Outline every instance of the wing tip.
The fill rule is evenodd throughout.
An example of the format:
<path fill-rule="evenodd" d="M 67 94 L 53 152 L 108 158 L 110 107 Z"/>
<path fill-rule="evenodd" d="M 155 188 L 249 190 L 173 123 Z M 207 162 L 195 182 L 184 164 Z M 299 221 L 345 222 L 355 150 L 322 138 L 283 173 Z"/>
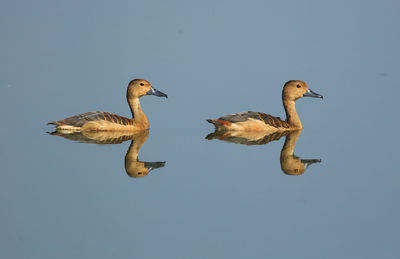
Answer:
<path fill-rule="evenodd" d="M 48 122 L 47 125 L 64 125 L 59 121 L 50 121 L 52 122 Z"/>

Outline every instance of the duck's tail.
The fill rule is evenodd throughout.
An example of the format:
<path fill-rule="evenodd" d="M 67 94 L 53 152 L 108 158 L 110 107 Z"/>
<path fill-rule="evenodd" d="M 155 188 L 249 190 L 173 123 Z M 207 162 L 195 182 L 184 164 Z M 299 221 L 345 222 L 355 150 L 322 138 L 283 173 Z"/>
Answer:
<path fill-rule="evenodd" d="M 47 125 L 58 125 L 56 126 L 67 125 L 63 123 L 62 123 L 59 121 L 51 121 L 53 122 L 48 122 Z"/>
<path fill-rule="evenodd" d="M 227 121 L 218 119 L 209 119 L 206 121 L 214 125 L 216 129 L 226 128 L 232 125 L 232 122 Z"/>

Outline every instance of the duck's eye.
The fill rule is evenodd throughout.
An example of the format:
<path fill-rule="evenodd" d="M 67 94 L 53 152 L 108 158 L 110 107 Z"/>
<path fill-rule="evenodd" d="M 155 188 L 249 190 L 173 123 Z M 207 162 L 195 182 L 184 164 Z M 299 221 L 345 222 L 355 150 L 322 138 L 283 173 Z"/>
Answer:
<path fill-rule="evenodd" d="M 301 86 L 302 85 L 297 85 L 297 88 L 300 88 Z"/>
<path fill-rule="evenodd" d="M 140 86 L 144 86 L 144 83 L 140 83 Z"/>

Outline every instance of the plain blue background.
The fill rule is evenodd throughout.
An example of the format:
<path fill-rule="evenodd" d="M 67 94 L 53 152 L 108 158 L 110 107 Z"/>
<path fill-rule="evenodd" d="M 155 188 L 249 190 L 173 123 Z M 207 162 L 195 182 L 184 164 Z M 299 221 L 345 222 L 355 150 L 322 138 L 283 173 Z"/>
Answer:
<path fill-rule="evenodd" d="M 0 257 L 8 258 L 294 258 L 399 258 L 399 206 L 396 198 L 400 195 L 397 157 L 399 142 L 398 100 L 399 88 L 400 4 L 396 1 L 86 1 L 3 1 L 0 6 L 0 111 L 2 142 L 0 146 Z M 134 78 L 145 78 L 171 98 L 144 97 L 141 104 L 151 123 L 150 137 L 140 151 L 139 158 L 145 161 L 166 161 L 166 165 L 139 179 L 128 178 L 124 169 L 124 157 L 129 144 L 99 146 L 74 143 L 45 133 L 51 129 L 46 122 L 89 111 L 102 110 L 130 116 L 124 93 L 128 82 Z M 304 128 L 295 148 L 295 155 L 306 158 L 321 158 L 323 162 L 310 166 L 302 176 L 287 176 L 280 171 L 279 157 L 284 139 L 261 146 L 244 146 L 203 139 L 214 128 L 204 120 L 235 112 L 254 110 L 284 117 L 280 95 L 283 84 L 290 79 L 305 80 L 312 90 L 325 96 L 324 100 L 302 99 L 296 103 Z"/>

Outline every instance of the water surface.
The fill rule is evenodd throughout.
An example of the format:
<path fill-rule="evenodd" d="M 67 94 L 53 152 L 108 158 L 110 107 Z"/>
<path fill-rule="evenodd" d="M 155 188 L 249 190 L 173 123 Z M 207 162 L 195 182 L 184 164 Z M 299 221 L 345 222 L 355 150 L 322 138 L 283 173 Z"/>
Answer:
<path fill-rule="evenodd" d="M 197 3 L 153 1 L 140 2 L 93 3 L 15 2 L 7 1 L 1 4 L 0 85 L 0 111 L 2 143 L 0 149 L 2 169 L 0 175 L 0 257 L 7 258 L 294 258 L 399 258 L 399 206 L 396 198 L 400 195 L 397 156 L 400 125 L 397 117 L 399 86 L 399 5 L 396 1 L 320 3 L 316 1 L 292 2 L 254 2 L 248 3 L 213 1 Z M 250 145 L 206 139 L 214 128 L 204 120 L 250 109 L 284 117 L 280 95 L 283 84 L 290 79 L 305 80 L 314 91 L 324 95 L 324 100 L 303 98 L 296 104 L 304 128 L 295 141 L 293 157 L 283 149 L 288 136 Z M 141 103 L 152 125 L 148 135 L 122 138 L 114 143 L 83 143 L 48 134 L 52 129 L 47 122 L 83 112 L 101 110 L 129 116 L 129 109 L 125 100 L 126 85 L 132 78 L 146 78 L 158 89 L 168 94 L 168 99 L 144 97 Z M 285 167 L 285 161 L 305 166 L 301 159 L 320 159 L 305 169 Z"/>

